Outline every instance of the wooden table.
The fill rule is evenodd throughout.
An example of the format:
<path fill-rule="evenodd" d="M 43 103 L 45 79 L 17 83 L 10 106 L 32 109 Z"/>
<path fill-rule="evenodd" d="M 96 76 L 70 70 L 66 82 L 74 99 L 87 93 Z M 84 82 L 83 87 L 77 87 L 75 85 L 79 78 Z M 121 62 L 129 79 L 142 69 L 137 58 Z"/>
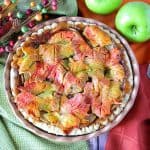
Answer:
<path fill-rule="evenodd" d="M 109 15 L 100 15 L 93 13 L 89 10 L 87 8 L 85 4 L 84 0 L 78 0 L 78 4 L 80 15 L 87 18 L 92 18 L 100 21 L 108 25 L 113 28 L 115 28 L 115 26 L 114 22 L 116 14 L 118 10 L 117 10 Z M 139 63 L 139 64 L 150 63 L 150 39 L 149 41 L 142 43 L 131 43 L 130 41 L 130 44 L 134 52 Z M 126 3 L 130 1 L 136 1 L 134 0 L 123 0 L 122 6 L 125 2 Z M 150 0 L 142 0 L 144 1 L 150 4 Z"/>

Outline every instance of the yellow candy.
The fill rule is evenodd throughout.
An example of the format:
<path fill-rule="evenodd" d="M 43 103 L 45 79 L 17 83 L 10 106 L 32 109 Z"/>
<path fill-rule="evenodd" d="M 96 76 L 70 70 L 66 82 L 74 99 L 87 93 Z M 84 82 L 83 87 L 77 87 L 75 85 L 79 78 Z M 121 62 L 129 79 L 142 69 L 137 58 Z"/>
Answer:
<path fill-rule="evenodd" d="M 35 15 L 35 20 L 37 21 L 41 21 L 42 19 L 42 15 L 40 13 Z"/>
<path fill-rule="evenodd" d="M 34 1 L 30 3 L 30 6 L 33 7 L 37 4 L 35 3 Z"/>
<path fill-rule="evenodd" d="M 11 12 L 8 12 L 8 15 L 9 17 L 13 15 L 12 14 Z"/>

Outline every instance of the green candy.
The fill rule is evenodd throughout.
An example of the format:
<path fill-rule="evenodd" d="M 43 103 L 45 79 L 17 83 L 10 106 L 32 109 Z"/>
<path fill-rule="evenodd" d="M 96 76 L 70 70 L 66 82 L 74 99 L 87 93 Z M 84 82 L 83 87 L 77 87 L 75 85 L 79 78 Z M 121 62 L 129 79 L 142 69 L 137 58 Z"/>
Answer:
<path fill-rule="evenodd" d="M 27 26 L 22 26 L 21 29 L 22 32 L 24 33 L 30 30 L 29 29 Z"/>
<path fill-rule="evenodd" d="M 37 10 L 41 11 L 43 7 L 41 4 L 39 4 L 36 6 Z"/>
<path fill-rule="evenodd" d="M 15 3 L 17 1 L 15 0 L 11 0 L 12 3 Z"/>
<path fill-rule="evenodd" d="M 16 16 L 18 17 L 16 18 L 22 19 L 24 15 L 22 12 L 17 12 Z"/>
<path fill-rule="evenodd" d="M 44 14 L 48 12 L 46 8 L 43 8 L 42 11 L 43 15 Z"/>

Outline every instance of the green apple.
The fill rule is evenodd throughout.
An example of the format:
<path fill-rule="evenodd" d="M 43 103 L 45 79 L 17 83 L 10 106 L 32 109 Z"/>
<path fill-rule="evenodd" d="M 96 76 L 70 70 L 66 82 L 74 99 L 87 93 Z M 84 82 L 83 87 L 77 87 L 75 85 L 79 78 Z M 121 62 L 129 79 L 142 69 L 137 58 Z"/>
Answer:
<path fill-rule="evenodd" d="M 85 0 L 85 2 L 88 8 L 93 12 L 100 14 L 108 14 L 112 12 L 118 8 L 122 2 L 122 0 Z"/>
<path fill-rule="evenodd" d="M 116 28 L 125 36 L 128 40 L 136 42 L 142 42 L 146 41 L 150 39 L 150 5 L 146 3 L 142 2 L 130 2 L 121 7 L 116 16 L 115 21 Z"/>

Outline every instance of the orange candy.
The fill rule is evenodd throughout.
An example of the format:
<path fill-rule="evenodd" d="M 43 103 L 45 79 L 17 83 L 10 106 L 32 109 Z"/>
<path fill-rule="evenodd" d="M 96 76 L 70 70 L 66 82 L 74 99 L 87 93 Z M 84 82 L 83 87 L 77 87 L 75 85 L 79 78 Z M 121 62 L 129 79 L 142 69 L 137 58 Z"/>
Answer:
<path fill-rule="evenodd" d="M 11 4 L 11 1 L 9 0 L 4 0 L 4 5 L 8 6 L 9 5 Z"/>
<path fill-rule="evenodd" d="M 35 20 L 37 21 L 41 21 L 42 19 L 42 15 L 40 13 L 35 15 Z"/>

